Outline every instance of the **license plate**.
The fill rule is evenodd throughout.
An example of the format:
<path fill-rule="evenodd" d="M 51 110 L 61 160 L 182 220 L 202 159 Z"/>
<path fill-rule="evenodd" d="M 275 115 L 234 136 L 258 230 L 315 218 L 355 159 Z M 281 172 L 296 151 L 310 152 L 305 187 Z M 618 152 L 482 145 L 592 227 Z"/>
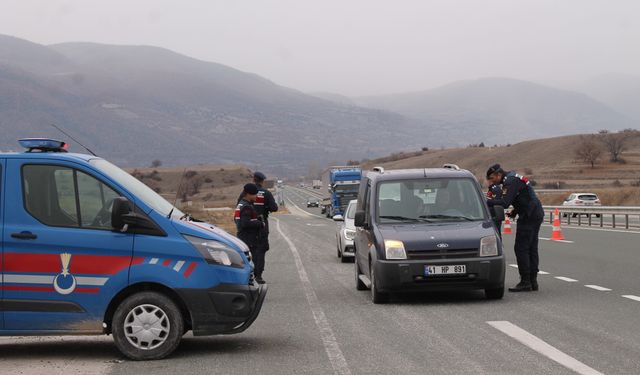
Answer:
<path fill-rule="evenodd" d="M 462 274 L 466 274 L 466 265 L 444 265 L 432 266 L 424 265 L 424 272 L 425 276 L 441 275 Z"/>

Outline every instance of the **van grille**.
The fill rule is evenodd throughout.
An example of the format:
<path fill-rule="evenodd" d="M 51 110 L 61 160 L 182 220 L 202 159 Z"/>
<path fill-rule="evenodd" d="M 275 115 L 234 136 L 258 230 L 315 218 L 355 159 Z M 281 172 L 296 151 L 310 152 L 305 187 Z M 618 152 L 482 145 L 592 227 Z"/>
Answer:
<path fill-rule="evenodd" d="M 408 259 L 419 260 L 449 259 L 462 258 L 469 258 L 476 257 L 480 254 L 477 248 L 468 248 L 466 249 L 448 249 L 426 250 L 420 250 L 408 251 L 407 255 Z"/>

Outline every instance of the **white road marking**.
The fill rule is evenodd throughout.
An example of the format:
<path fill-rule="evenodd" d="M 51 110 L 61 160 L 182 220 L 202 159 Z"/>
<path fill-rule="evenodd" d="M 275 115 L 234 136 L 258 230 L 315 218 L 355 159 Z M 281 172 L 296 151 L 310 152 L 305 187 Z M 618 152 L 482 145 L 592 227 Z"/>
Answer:
<path fill-rule="evenodd" d="M 631 295 L 622 295 L 622 297 L 636 301 L 640 302 L 640 298 L 639 296 Z"/>
<path fill-rule="evenodd" d="M 158 258 L 152 258 L 149 262 L 149 264 L 157 264 L 159 260 Z"/>
<path fill-rule="evenodd" d="M 553 240 L 550 238 L 545 238 L 539 237 L 540 240 L 551 241 L 555 242 L 568 243 L 575 243 L 574 241 L 564 240 Z"/>
<path fill-rule="evenodd" d="M 275 218 L 277 230 L 287 243 L 294 259 L 306 298 L 310 307 L 317 327 L 318 327 L 324 347 L 333 368 L 335 374 L 351 375 L 351 371 L 341 350 L 338 342 L 319 301 L 307 274 L 298 251 L 294 244 L 284 233 L 281 228 L 279 219 Z"/>
<path fill-rule="evenodd" d="M 578 280 L 566 277 L 560 276 L 556 276 L 555 278 L 563 281 L 570 282 L 577 282 Z"/>
<path fill-rule="evenodd" d="M 544 275 L 548 275 L 550 273 L 543 271 L 538 271 L 538 274 Z M 518 265 L 516 264 L 509 264 L 509 266 L 510 266 L 517 269 L 518 267 Z"/>
<path fill-rule="evenodd" d="M 592 368 L 572 357 L 564 353 L 542 340 L 508 321 L 489 321 L 487 323 L 495 328 L 526 346 L 552 360 L 581 375 L 602 375 L 602 373 Z"/>
<path fill-rule="evenodd" d="M 585 287 L 600 291 L 611 291 L 611 289 L 603 287 L 596 285 L 585 285 Z"/>
<path fill-rule="evenodd" d="M 173 268 L 174 271 L 179 272 L 181 268 L 182 268 L 185 263 L 186 262 L 181 260 L 176 263 L 176 264 Z"/>

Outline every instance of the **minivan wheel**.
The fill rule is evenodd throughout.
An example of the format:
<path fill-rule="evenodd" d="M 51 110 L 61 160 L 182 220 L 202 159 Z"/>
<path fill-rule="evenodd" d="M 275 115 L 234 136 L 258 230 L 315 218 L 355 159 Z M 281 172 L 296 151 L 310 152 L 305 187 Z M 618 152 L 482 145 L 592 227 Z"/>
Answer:
<path fill-rule="evenodd" d="M 381 304 L 387 302 L 389 296 L 387 293 L 383 293 L 379 291 L 376 284 L 377 282 L 375 274 L 375 268 L 372 264 L 370 267 L 371 295 L 373 304 Z"/>
<path fill-rule="evenodd" d="M 359 267 L 357 259 L 356 258 L 354 262 L 355 264 L 355 268 L 354 266 L 355 272 L 355 277 L 356 289 L 360 291 L 366 290 L 367 288 L 365 284 L 361 281 L 359 276 L 362 274 Z"/>
<path fill-rule="evenodd" d="M 184 331 L 184 323 L 182 315 L 176 304 L 170 299 L 164 295 L 156 292 L 141 292 L 128 297 L 119 305 L 114 314 L 112 324 L 112 333 L 117 348 L 127 357 L 134 360 L 152 360 L 164 358 L 175 350 L 179 344 Z"/>
<path fill-rule="evenodd" d="M 487 299 L 495 300 L 496 299 L 502 299 L 504 295 L 504 285 L 499 288 L 485 289 L 485 295 Z"/>

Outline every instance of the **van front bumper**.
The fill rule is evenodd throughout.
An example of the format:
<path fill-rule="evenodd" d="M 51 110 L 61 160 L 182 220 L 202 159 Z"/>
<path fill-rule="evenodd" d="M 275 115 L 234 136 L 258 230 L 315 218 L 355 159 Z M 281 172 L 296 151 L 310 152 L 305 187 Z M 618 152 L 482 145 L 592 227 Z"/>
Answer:
<path fill-rule="evenodd" d="M 504 255 L 494 257 L 457 258 L 449 259 L 425 260 L 401 260 L 395 261 L 379 260 L 374 263 L 376 279 L 376 284 L 381 292 L 441 291 L 454 290 L 490 289 L 503 287 L 505 276 L 505 262 Z M 440 265 L 466 265 L 466 275 L 439 275 L 425 276 L 425 266 L 437 266 Z"/>
<path fill-rule="evenodd" d="M 176 289 L 177 292 L 184 302 L 191 318 L 191 326 L 194 336 L 199 336 L 221 334 L 231 334 L 243 332 L 255 321 L 262 307 L 267 291 L 267 285 L 265 284 L 255 286 L 249 285 L 222 284 L 210 289 Z"/>

